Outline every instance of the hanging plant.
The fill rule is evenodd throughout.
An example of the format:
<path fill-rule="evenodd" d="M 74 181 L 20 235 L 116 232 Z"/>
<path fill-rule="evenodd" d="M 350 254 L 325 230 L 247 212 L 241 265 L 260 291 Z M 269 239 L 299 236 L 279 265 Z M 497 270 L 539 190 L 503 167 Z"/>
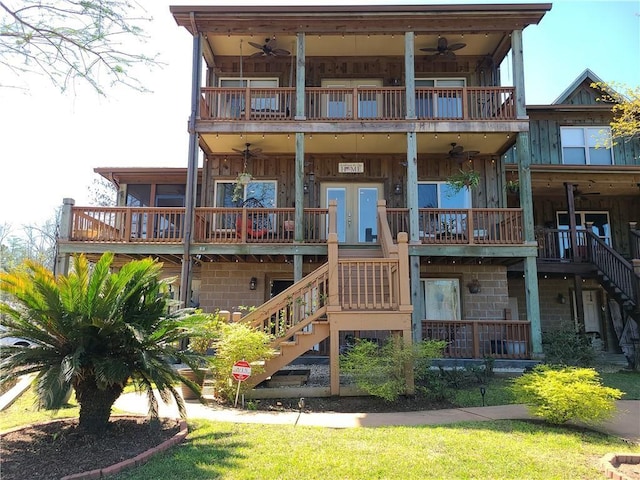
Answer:
<path fill-rule="evenodd" d="M 233 192 L 232 196 L 232 200 L 235 202 L 244 198 L 244 193 L 245 187 L 252 181 L 253 177 L 249 172 L 243 171 L 238 174 L 235 180 Z"/>
<path fill-rule="evenodd" d="M 471 190 L 477 188 L 480 182 L 480 174 L 471 168 L 467 170 L 463 169 L 459 169 L 457 173 L 448 177 L 446 180 L 447 185 L 449 186 L 453 194 L 457 193 L 464 188 Z"/>
<path fill-rule="evenodd" d="M 519 180 L 518 178 L 507 181 L 505 186 L 508 192 L 516 194 L 519 193 Z"/>

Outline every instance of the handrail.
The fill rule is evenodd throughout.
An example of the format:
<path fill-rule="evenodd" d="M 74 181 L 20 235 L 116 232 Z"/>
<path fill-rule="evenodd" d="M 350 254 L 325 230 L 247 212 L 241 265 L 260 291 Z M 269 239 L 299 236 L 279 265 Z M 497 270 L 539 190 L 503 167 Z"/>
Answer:
<path fill-rule="evenodd" d="M 606 244 L 599 236 L 590 231 L 585 231 L 586 235 L 588 251 L 588 259 L 630 300 L 637 306 L 639 304 L 640 292 L 640 277 L 636 274 L 632 265 L 617 252 Z"/>
<path fill-rule="evenodd" d="M 525 359 L 530 358 L 530 322 L 526 321 L 498 320 L 428 320 L 424 319 L 422 325 L 423 339 L 443 340 L 447 343 L 444 354 L 446 358 L 512 358 Z"/>
<path fill-rule="evenodd" d="M 586 230 L 576 230 L 576 240 L 577 248 L 575 253 L 571 247 L 571 231 L 568 229 L 555 229 L 545 228 L 537 230 L 535 234 L 538 245 L 538 259 L 545 261 L 569 261 L 579 263 L 587 261 L 587 249 L 585 235 Z"/>
<path fill-rule="evenodd" d="M 329 277 L 328 272 L 328 264 L 324 264 L 299 281 L 295 283 L 241 319 L 241 321 L 272 335 L 274 339 L 271 345 L 274 347 L 322 316 L 326 311 L 326 303 Z"/>
<path fill-rule="evenodd" d="M 393 239 L 387 218 L 386 204 L 386 200 L 378 200 L 377 209 L 378 237 L 382 250 L 384 258 L 390 258 L 392 257 L 397 258 L 398 252 L 398 248 L 396 244 L 394 244 Z"/>

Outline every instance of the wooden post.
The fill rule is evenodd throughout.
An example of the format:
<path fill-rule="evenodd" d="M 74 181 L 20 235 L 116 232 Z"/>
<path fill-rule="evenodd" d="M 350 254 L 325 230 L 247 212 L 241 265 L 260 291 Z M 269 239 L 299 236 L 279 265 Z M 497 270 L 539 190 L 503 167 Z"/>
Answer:
<path fill-rule="evenodd" d="M 294 217 L 295 221 L 294 232 L 294 242 L 304 242 L 304 145 L 304 133 L 297 131 L 296 136 L 295 169 L 295 210 Z M 294 282 L 301 280 L 303 276 L 303 255 L 299 254 L 294 254 Z"/>
<path fill-rule="evenodd" d="M 339 330 L 330 324 L 330 391 L 331 395 L 340 395 L 340 380 L 339 357 Z"/>
<path fill-rule="evenodd" d="M 524 65 L 522 31 L 523 30 L 513 30 L 511 34 L 511 45 L 513 65 L 513 81 L 515 89 L 515 95 L 516 99 L 515 106 L 517 119 L 526 119 L 527 118 L 525 95 Z"/>
<path fill-rule="evenodd" d="M 400 232 L 398 235 L 398 257 L 399 265 L 398 269 L 399 273 L 400 309 L 402 310 L 407 307 L 411 307 L 410 284 L 409 257 L 408 254 L 407 232 Z"/>
<path fill-rule="evenodd" d="M 415 395 L 415 383 L 414 372 L 413 367 L 415 366 L 408 361 L 405 365 L 405 371 L 406 393 L 408 395 Z M 405 348 L 410 348 L 412 344 L 412 334 L 411 330 L 402 330 L 402 340 L 404 343 Z"/>
<path fill-rule="evenodd" d="M 415 36 L 414 32 L 405 32 L 405 85 L 406 95 L 405 99 L 406 103 L 406 120 L 417 120 L 416 111 L 415 71 Z"/>
<path fill-rule="evenodd" d="M 338 284 L 339 280 L 338 259 L 338 241 L 336 233 L 333 232 L 328 234 L 328 286 L 327 309 L 331 311 L 341 311 L 341 306 L 339 300 L 339 288 Z"/>
<path fill-rule="evenodd" d="M 570 243 L 572 251 L 572 258 L 574 262 L 579 261 L 581 257 L 578 251 L 577 234 L 577 225 L 575 219 L 574 185 L 570 183 L 565 183 L 569 221 L 569 231 Z"/>
<path fill-rule="evenodd" d="M 640 258 L 640 252 L 638 248 L 639 242 L 633 232 L 637 232 L 637 222 L 629 222 L 629 233 L 630 251 L 632 259 L 636 259 Z"/>
<path fill-rule="evenodd" d="M 470 324 L 472 324 L 472 340 L 473 352 L 474 358 L 480 358 L 480 351 L 479 334 L 478 321 L 474 321 Z"/>
<path fill-rule="evenodd" d="M 59 238 L 55 241 L 68 241 L 72 237 L 73 229 L 73 207 L 75 204 L 75 200 L 71 198 L 64 198 L 61 211 L 59 233 Z M 67 253 L 58 253 L 53 266 L 53 275 L 67 275 L 70 267 L 70 255 Z"/>
<path fill-rule="evenodd" d="M 576 312 L 577 320 L 579 325 L 584 326 L 584 308 L 582 290 L 582 286 L 583 280 L 581 275 L 574 275 L 574 288 L 575 298 Z"/>
<path fill-rule="evenodd" d="M 296 37 L 297 41 L 296 70 L 296 89 L 295 120 L 306 120 L 305 103 L 305 85 L 306 81 L 305 72 L 305 65 L 306 61 L 305 54 L 305 33 L 297 33 Z"/>

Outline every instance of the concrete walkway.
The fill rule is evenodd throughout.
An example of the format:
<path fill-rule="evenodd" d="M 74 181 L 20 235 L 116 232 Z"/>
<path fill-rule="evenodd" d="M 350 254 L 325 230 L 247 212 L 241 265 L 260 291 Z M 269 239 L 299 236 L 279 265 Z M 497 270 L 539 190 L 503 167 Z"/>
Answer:
<path fill-rule="evenodd" d="M 281 424 L 335 428 L 344 428 L 363 427 L 435 425 L 474 421 L 486 421 L 502 419 L 532 419 L 524 405 L 511 405 L 408 412 L 374 413 L 342 413 L 320 412 L 301 413 L 293 412 L 269 412 L 207 406 L 195 401 L 185 401 L 188 418 L 194 419 L 199 418 L 222 422 L 272 424 Z M 616 436 L 640 445 L 640 400 L 617 401 L 617 412 L 614 418 L 607 422 L 593 429 Z M 146 397 L 133 393 L 121 395 L 115 404 L 116 409 L 137 414 L 147 414 Z M 160 415 L 166 417 L 178 417 L 178 411 L 175 404 L 166 405 L 160 401 Z"/>

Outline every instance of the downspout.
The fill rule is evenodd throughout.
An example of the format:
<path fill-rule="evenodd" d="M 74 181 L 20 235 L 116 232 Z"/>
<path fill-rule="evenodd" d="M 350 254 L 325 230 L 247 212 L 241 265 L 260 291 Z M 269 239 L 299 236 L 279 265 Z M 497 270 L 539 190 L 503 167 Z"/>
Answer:
<path fill-rule="evenodd" d="M 191 260 L 190 249 L 193 238 L 194 212 L 196 203 L 198 159 L 198 136 L 196 132 L 196 122 L 200 115 L 200 83 L 202 67 L 202 44 L 200 35 L 194 27 L 193 43 L 191 112 L 188 125 L 189 137 L 188 163 L 185 206 L 185 218 L 184 247 L 181 271 L 181 282 L 180 299 L 183 306 L 189 306 L 191 295 Z M 195 26 L 195 15 L 192 11 L 191 16 L 193 25 Z"/>

